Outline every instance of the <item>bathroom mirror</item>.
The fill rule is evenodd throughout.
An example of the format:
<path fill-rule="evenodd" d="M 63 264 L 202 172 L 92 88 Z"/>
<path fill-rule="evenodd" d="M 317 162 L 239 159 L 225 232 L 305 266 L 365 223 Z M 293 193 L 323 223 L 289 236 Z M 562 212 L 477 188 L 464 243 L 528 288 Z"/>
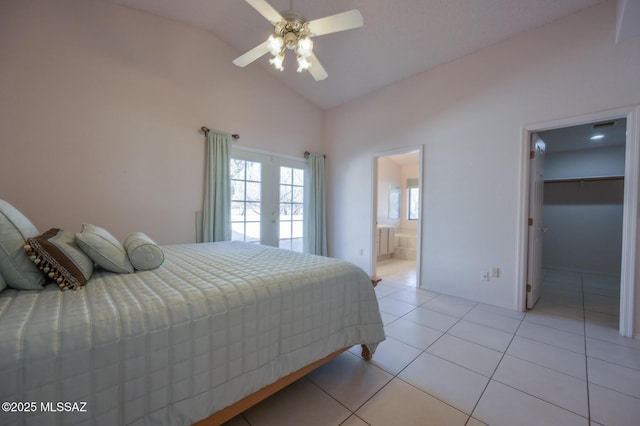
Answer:
<path fill-rule="evenodd" d="M 400 200 L 401 192 L 400 187 L 390 187 L 389 190 L 389 215 L 388 215 L 390 219 L 400 219 Z"/>

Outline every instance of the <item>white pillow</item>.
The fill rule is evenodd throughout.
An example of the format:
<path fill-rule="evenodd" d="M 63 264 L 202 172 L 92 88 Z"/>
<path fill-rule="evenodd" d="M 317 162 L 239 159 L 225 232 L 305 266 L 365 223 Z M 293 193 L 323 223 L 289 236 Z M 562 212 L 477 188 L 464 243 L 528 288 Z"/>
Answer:
<path fill-rule="evenodd" d="M 134 268 L 138 270 L 149 270 L 157 268 L 164 262 L 164 254 L 161 248 L 156 243 L 143 233 L 137 232 L 132 234 L 125 240 L 124 245 L 130 261 Z"/>
<path fill-rule="evenodd" d="M 124 248 L 117 239 L 104 229 L 100 227 L 88 224 L 83 224 L 82 232 L 75 234 L 75 240 L 80 249 L 98 265 L 107 270 L 118 273 L 133 273 L 134 269 L 130 261 Z"/>
<path fill-rule="evenodd" d="M 7 286 L 17 289 L 34 290 L 40 290 L 45 282 L 45 278 L 38 268 L 29 259 L 25 254 L 24 247 L 28 238 L 37 236 L 38 232 L 34 225 L 19 211 L 9 203 L 0 199 L 0 271 Z"/>

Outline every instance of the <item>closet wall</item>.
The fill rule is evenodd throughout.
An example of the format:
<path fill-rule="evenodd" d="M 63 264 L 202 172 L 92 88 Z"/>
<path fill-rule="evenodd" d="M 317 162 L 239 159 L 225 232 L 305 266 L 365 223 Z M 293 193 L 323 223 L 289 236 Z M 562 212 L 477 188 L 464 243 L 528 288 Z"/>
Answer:
<path fill-rule="evenodd" d="M 557 268 L 582 271 L 618 274 L 620 270 L 621 256 L 624 174 L 624 145 L 615 147 L 556 153 L 548 153 L 545 169 L 544 208 L 544 223 L 548 230 L 544 238 L 543 267 L 548 268 Z"/>

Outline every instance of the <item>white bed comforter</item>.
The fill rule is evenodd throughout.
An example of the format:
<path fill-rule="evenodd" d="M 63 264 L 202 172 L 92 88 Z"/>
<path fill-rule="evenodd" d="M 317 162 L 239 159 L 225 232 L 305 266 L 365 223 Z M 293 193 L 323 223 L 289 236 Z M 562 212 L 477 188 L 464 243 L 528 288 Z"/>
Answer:
<path fill-rule="evenodd" d="M 0 402 L 15 402 L 13 407 L 31 412 L 0 412 L 0 424 L 186 425 L 199 420 L 274 381 L 342 347 L 366 342 L 372 350 L 385 338 L 377 301 L 369 279 L 361 269 L 342 261 L 241 243 L 227 243 L 164 246 L 166 260 L 159 269 L 127 275 L 98 271 L 83 290 L 63 293 L 52 285 L 39 292 L 6 290 L 0 294 Z"/>

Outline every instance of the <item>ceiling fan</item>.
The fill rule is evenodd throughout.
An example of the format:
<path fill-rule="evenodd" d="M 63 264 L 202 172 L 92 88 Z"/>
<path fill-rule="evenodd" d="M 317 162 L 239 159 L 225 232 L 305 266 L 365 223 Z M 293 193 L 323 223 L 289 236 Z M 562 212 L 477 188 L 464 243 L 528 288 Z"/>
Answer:
<path fill-rule="evenodd" d="M 323 80 L 329 76 L 313 52 L 313 37 L 357 28 L 363 26 L 363 17 L 359 10 L 355 9 L 341 13 L 310 21 L 306 21 L 300 13 L 290 10 L 278 12 L 265 0 L 244 0 L 264 17 L 274 26 L 274 30 L 267 40 L 235 59 L 233 63 L 240 67 L 244 67 L 266 54 L 271 53 L 270 63 L 277 69 L 282 72 L 285 50 L 295 51 L 298 65 L 297 71 L 301 72 L 307 69 L 316 81 Z"/>

